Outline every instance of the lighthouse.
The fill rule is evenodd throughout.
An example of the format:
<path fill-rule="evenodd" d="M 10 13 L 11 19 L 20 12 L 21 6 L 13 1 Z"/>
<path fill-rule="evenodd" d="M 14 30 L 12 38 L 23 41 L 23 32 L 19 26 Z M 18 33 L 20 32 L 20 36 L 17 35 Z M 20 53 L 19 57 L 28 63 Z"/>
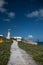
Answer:
<path fill-rule="evenodd" d="M 10 33 L 11 29 L 8 29 L 7 39 L 10 39 Z"/>

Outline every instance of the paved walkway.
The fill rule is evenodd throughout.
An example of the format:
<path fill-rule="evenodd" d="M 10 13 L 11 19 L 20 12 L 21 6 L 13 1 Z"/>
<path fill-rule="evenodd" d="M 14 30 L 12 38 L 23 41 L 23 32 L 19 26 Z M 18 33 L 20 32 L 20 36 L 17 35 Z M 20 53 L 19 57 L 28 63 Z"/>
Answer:
<path fill-rule="evenodd" d="M 29 55 L 24 51 L 18 47 L 18 41 L 17 43 L 14 39 L 13 41 L 13 44 L 11 46 L 11 55 L 9 60 L 8 65 L 37 65 L 30 55 Z"/>

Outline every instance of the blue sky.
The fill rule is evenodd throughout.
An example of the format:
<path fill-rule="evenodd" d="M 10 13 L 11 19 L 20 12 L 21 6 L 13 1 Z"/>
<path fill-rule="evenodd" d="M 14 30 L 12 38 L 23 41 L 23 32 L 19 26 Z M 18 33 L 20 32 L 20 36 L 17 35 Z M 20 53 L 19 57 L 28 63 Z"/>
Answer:
<path fill-rule="evenodd" d="M 29 38 L 30 37 L 34 39 L 34 40 L 41 39 L 39 40 L 43 41 L 43 0 L 0 0 L 0 34 L 5 34 L 3 35 L 7 36 L 7 33 L 8 29 L 11 29 L 11 36 L 22 36 L 24 38 Z"/>

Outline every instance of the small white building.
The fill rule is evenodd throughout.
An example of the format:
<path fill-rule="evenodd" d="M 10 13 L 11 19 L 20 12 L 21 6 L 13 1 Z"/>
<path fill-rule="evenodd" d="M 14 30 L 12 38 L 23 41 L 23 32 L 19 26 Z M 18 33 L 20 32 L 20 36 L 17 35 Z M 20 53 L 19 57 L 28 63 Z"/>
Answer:
<path fill-rule="evenodd" d="M 0 37 L 3 37 L 3 35 L 0 35 Z"/>
<path fill-rule="evenodd" d="M 22 39 L 22 37 L 20 37 L 17 36 L 13 38 L 17 40 L 17 41 L 21 41 Z"/>
<path fill-rule="evenodd" d="M 39 44 L 35 42 L 31 42 L 31 44 L 36 45 L 37 45 Z"/>

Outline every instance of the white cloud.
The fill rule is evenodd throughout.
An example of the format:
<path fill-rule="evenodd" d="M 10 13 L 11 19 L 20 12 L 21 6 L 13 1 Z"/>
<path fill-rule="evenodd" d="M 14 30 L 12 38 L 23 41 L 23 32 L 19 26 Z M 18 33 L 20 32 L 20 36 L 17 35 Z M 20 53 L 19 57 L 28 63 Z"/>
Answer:
<path fill-rule="evenodd" d="M 15 17 L 15 13 L 14 12 L 10 12 L 9 14 L 8 12 L 8 17 L 13 18 Z"/>
<path fill-rule="evenodd" d="M 11 20 L 9 19 L 5 19 L 2 21 L 6 21 L 9 22 Z"/>
<path fill-rule="evenodd" d="M 4 7 L 2 6 L 6 3 L 5 2 L 4 0 L 0 0 L 0 7 Z"/>
<path fill-rule="evenodd" d="M 39 12 L 40 16 L 43 17 L 43 10 L 42 8 Z"/>
<path fill-rule="evenodd" d="M 7 9 L 3 8 L 4 4 L 9 4 L 3 0 L 0 0 L 0 12 L 5 12 L 6 10 Z"/>
<path fill-rule="evenodd" d="M 39 9 L 41 10 L 37 10 L 30 13 L 26 14 L 26 17 L 31 17 L 29 18 L 36 17 L 43 17 L 43 9 Z"/>
<path fill-rule="evenodd" d="M 33 38 L 33 35 L 28 35 L 28 38 Z"/>
<path fill-rule="evenodd" d="M 7 16 L 8 14 L 8 17 L 13 18 L 15 17 L 15 13 L 13 12 L 6 13 L 7 12 L 8 11 L 4 8 L 2 7 L 6 4 L 7 4 L 9 3 L 4 1 L 6 0 L 0 0 L 0 11 L 1 13 L 5 13 Z M 5 19 L 4 21 L 9 21 L 9 19 Z"/>
<path fill-rule="evenodd" d="M 0 8 L 0 12 L 3 12 L 1 13 L 6 12 L 6 9 L 4 8 Z"/>

